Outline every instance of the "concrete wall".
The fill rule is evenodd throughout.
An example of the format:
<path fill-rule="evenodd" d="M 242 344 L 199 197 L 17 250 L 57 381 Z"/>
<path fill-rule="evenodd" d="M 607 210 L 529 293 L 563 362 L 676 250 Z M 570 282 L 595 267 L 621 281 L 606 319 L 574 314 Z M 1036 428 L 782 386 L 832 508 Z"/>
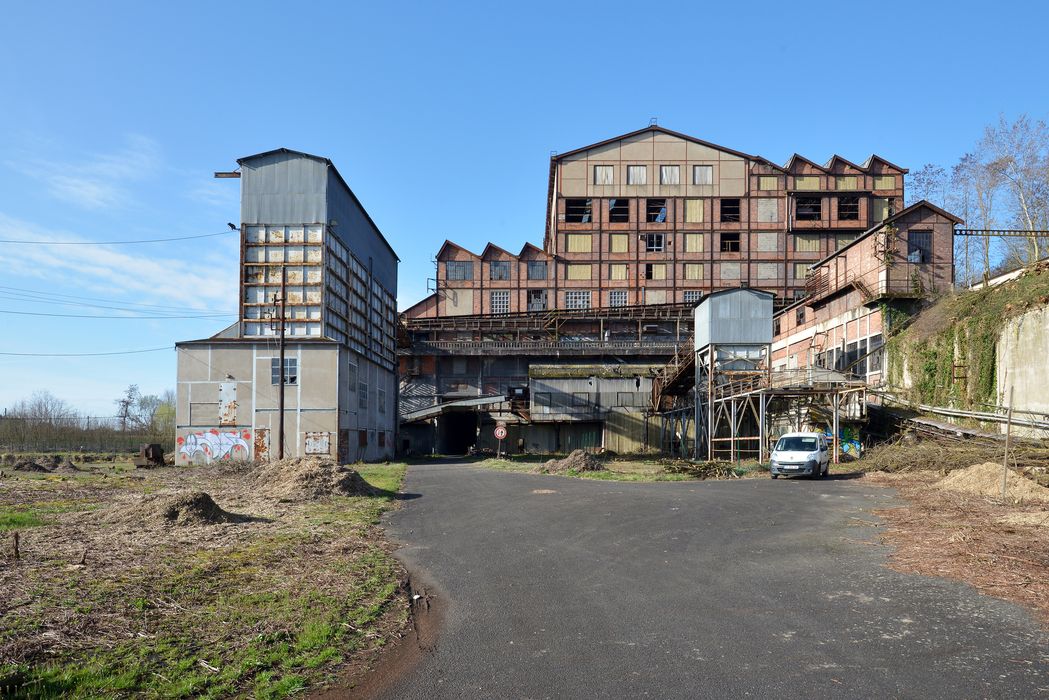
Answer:
<path fill-rule="evenodd" d="M 1049 345 L 1049 307 L 1042 307 L 1009 320 L 1005 325 L 999 337 L 997 348 L 997 386 L 1000 404 L 1005 405 L 1009 399 L 1009 390 L 1013 390 L 1014 410 L 1029 411 L 1049 414 L 1049 392 L 1045 391 L 1049 383 L 1049 360 L 1046 355 Z M 1049 431 L 1041 431 L 1028 428 L 1014 428 L 1018 434 L 1044 438 L 1049 436 Z"/>

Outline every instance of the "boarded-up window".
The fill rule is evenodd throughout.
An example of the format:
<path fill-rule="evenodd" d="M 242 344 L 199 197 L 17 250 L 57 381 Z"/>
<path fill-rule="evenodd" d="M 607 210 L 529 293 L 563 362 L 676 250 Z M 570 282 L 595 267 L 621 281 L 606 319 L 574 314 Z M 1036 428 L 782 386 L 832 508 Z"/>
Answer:
<path fill-rule="evenodd" d="M 703 279 L 703 265 L 700 263 L 686 263 L 684 266 L 684 273 L 685 279 L 692 280 L 699 280 Z"/>
<path fill-rule="evenodd" d="M 809 271 L 809 263 L 794 263 L 793 270 L 795 280 L 804 280 L 807 275 Z"/>
<path fill-rule="evenodd" d="M 758 252 L 779 252 L 779 234 L 774 232 L 763 232 L 755 234 Z"/>
<path fill-rule="evenodd" d="M 660 165 L 660 185 L 680 185 L 680 168 L 676 165 Z"/>
<path fill-rule="evenodd" d="M 809 175 L 804 176 L 795 176 L 795 190 L 818 190 L 820 187 L 820 180 L 819 176 Z"/>
<path fill-rule="evenodd" d="M 190 403 L 190 424 L 196 426 L 216 426 L 219 422 L 219 403 Z"/>
<path fill-rule="evenodd" d="M 644 304 L 666 304 L 667 294 L 666 290 L 644 289 Z"/>
<path fill-rule="evenodd" d="M 613 185 L 613 166 L 609 165 L 594 165 L 594 185 Z"/>
<path fill-rule="evenodd" d="M 591 279 L 591 265 L 587 264 L 570 264 L 566 266 L 566 278 L 569 280 L 587 280 Z"/>
<path fill-rule="evenodd" d="M 666 265 L 659 263 L 649 263 L 644 265 L 644 278 L 648 280 L 666 280 Z"/>
<path fill-rule="evenodd" d="M 820 252 L 820 234 L 794 234 L 794 250 L 798 252 Z"/>
<path fill-rule="evenodd" d="M 610 234 L 609 239 L 609 244 L 610 252 L 615 253 L 624 253 L 628 252 L 629 239 L 627 234 Z"/>
<path fill-rule="evenodd" d="M 838 190 L 853 191 L 857 189 L 857 176 L 836 176 L 836 189 Z"/>
<path fill-rule="evenodd" d="M 759 222 L 768 223 L 772 223 L 777 222 L 779 218 L 778 213 L 778 200 L 774 198 L 759 198 L 757 201 L 757 216 Z"/>
<path fill-rule="evenodd" d="M 627 280 L 628 265 L 626 264 L 611 264 L 609 267 L 609 280 Z"/>
<path fill-rule="evenodd" d="M 779 187 L 778 178 L 775 176 L 759 176 L 758 181 L 758 190 L 777 190 Z"/>
<path fill-rule="evenodd" d="M 630 185 L 647 185 L 647 166 L 641 165 L 628 165 L 627 184 Z"/>
<path fill-rule="evenodd" d="M 734 262 L 724 262 L 719 264 L 720 274 L 720 278 L 724 280 L 729 279 L 740 279 L 740 263 Z"/>
<path fill-rule="evenodd" d="M 856 234 L 848 233 L 850 234 L 836 234 L 836 250 L 840 250 L 844 247 L 856 239 Z"/>
<path fill-rule="evenodd" d="M 896 188 L 896 178 L 892 175 L 880 175 L 874 177 L 874 189 L 879 190 L 890 190 Z"/>
<path fill-rule="evenodd" d="M 685 239 L 685 251 L 688 253 L 698 253 L 704 251 L 703 234 L 697 233 L 687 233 L 684 235 Z"/>
<path fill-rule="evenodd" d="M 756 270 L 757 278 L 763 280 L 773 280 L 778 279 L 781 275 L 781 268 L 779 263 L 758 263 L 756 266 Z"/>
<path fill-rule="evenodd" d="M 567 234 L 567 252 L 578 253 L 587 253 L 591 252 L 591 234 Z"/>
<path fill-rule="evenodd" d="M 712 173 L 713 167 L 709 165 L 693 165 L 693 185 L 712 185 Z"/>
<path fill-rule="evenodd" d="M 697 199 L 687 199 L 685 202 L 685 223 L 703 223 L 704 219 L 704 211 L 703 200 Z"/>
<path fill-rule="evenodd" d="M 873 198 L 871 201 L 871 219 L 872 223 L 879 223 L 887 218 L 890 214 L 890 206 L 888 198 Z"/>

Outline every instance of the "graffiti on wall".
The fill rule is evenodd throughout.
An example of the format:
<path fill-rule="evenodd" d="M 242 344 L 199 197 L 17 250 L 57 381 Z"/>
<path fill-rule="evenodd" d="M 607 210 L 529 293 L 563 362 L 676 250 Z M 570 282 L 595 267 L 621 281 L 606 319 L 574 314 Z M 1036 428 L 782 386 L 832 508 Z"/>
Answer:
<path fill-rule="evenodd" d="M 247 460 L 250 456 L 250 450 L 249 441 L 251 437 L 250 431 L 221 431 L 217 429 L 187 434 L 186 436 L 177 438 L 178 452 L 188 461 L 209 463 L 216 460 Z"/>

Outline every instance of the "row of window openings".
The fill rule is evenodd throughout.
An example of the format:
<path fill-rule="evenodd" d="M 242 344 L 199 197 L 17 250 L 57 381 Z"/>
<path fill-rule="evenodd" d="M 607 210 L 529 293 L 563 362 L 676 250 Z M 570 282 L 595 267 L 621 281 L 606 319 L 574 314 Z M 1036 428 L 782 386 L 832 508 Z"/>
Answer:
<path fill-rule="evenodd" d="M 447 276 L 448 280 L 472 280 L 472 263 L 468 261 L 446 261 Z M 648 233 L 640 236 L 646 252 L 665 252 L 668 242 L 668 235 L 661 233 Z M 807 235 L 799 234 L 794 237 L 794 251 L 799 252 L 820 252 L 820 234 Z M 719 252 L 740 252 L 742 234 L 738 232 L 721 232 L 719 236 Z M 510 280 L 510 261 L 490 261 L 490 279 L 495 280 Z M 547 276 L 547 262 L 528 262 L 528 280 L 545 280 Z M 569 238 L 584 237 L 588 239 L 578 244 L 569 243 L 569 252 L 590 252 L 589 234 L 569 234 Z M 686 252 L 703 252 L 702 234 L 686 234 L 687 237 L 695 236 L 694 241 L 686 237 Z M 836 238 L 836 244 L 839 249 L 854 239 L 855 235 L 839 234 Z M 612 248 L 612 252 L 626 252 L 627 248 L 622 242 L 616 241 Z M 911 262 L 925 262 L 930 258 L 927 250 Z M 919 240 L 922 235 L 929 237 L 929 232 L 912 232 L 912 240 Z M 913 256 L 914 250 L 913 246 L 908 252 L 909 259 Z M 930 242 L 924 244 L 924 250 L 929 248 Z M 624 236 L 627 234 L 611 234 L 615 236 Z"/>
<path fill-rule="evenodd" d="M 550 392 L 537 392 L 534 399 L 535 405 L 539 407 L 568 407 L 579 408 L 584 407 L 594 409 L 600 409 L 600 396 L 598 392 L 573 392 L 554 404 L 554 395 Z M 640 392 L 617 392 L 616 401 L 616 407 L 642 407 L 647 406 L 648 397 Z"/>
<path fill-rule="evenodd" d="M 659 165 L 659 185 L 674 186 L 681 184 L 680 165 Z M 646 165 L 627 165 L 627 185 L 643 186 L 648 184 L 648 169 Z M 692 165 L 692 185 L 713 185 L 713 165 Z M 614 185 L 614 165 L 594 165 L 593 185 Z M 796 190 L 819 190 L 821 186 L 821 179 L 819 175 L 800 176 L 794 176 L 794 185 Z M 858 176 L 834 176 L 835 190 L 857 190 L 859 183 Z M 896 179 L 894 175 L 875 175 L 874 180 L 874 190 L 896 189 Z M 780 179 L 776 176 L 758 176 L 758 190 L 771 191 L 780 189 Z"/>
<path fill-rule="evenodd" d="M 586 309 L 591 307 L 591 291 L 566 291 L 566 308 L 573 309 Z M 490 301 L 490 313 L 495 314 L 502 314 L 509 313 L 510 292 L 504 291 L 491 292 Z M 547 310 L 548 290 L 529 290 L 527 298 L 528 311 L 542 311 Z M 609 294 L 609 305 L 613 307 L 627 306 L 628 294 L 626 290 L 611 290 Z M 685 290 L 684 295 L 684 303 L 697 303 L 701 298 L 702 290 Z M 665 277 L 647 277 L 654 272 L 646 270 L 646 279 L 664 279 Z M 703 279 L 699 276 L 690 279 Z"/>
<path fill-rule="evenodd" d="M 347 383 L 351 388 L 356 385 L 358 396 L 358 405 L 360 409 L 367 410 L 369 401 L 369 384 L 357 381 L 357 365 L 349 364 L 348 368 Z M 298 385 L 298 358 L 284 358 L 284 385 Z M 271 385 L 280 385 L 280 358 L 271 358 Z M 386 414 L 386 390 L 378 389 L 376 393 L 379 414 Z"/>
<path fill-rule="evenodd" d="M 571 198 L 565 200 L 565 223 L 593 223 L 592 199 Z M 822 219 L 822 197 L 798 196 L 796 200 L 796 220 L 818 220 Z M 645 223 L 667 223 L 667 200 L 663 198 L 647 198 L 645 206 Z M 608 223 L 630 223 L 629 199 L 613 198 L 608 200 Z M 741 221 L 741 198 L 720 198 L 720 223 L 733 223 Z M 859 220 L 859 196 L 837 196 L 838 220 Z M 758 199 L 758 222 L 773 223 L 779 221 L 778 199 Z M 686 223 L 703 223 L 702 200 L 686 200 Z M 878 210 L 884 210 L 884 206 L 878 206 Z"/>
<path fill-rule="evenodd" d="M 372 431 L 362 429 L 358 431 L 358 447 L 367 447 L 371 441 L 370 435 L 374 436 L 377 431 L 373 430 Z M 378 447 L 385 447 L 387 443 L 387 433 L 384 431 L 378 431 L 378 439 L 377 438 Z"/>

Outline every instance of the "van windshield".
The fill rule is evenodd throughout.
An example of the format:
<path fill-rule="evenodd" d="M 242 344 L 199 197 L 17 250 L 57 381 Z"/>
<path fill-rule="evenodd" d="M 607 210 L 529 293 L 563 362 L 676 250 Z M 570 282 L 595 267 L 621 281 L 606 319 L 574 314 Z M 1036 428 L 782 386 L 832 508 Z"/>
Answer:
<path fill-rule="evenodd" d="M 812 452 L 818 449 L 817 439 L 813 437 L 802 437 L 796 436 L 794 437 L 784 437 L 779 440 L 775 449 L 779 451 L 804 452 Z"/>

